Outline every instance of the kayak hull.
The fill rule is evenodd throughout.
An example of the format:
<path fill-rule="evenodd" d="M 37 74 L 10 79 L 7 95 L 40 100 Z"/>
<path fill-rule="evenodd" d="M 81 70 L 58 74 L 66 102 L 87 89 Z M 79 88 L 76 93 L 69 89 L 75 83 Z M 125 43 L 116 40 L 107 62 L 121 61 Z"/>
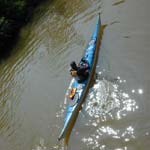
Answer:
<path fill-rule="evenodd" d="M 89 73 L 89 77 L 84 81 L 80 83 L 78 83 L 78 81 L 74 79 L 72 79 L 72 83 L 71 88 L 76 88 L 77 90 L 75 95 L 73 99 L 74 100 L 67 100 L 70 101 L 67 106 L 65 119 L 64 122 L 64 127 L 63 127 L 58 139 L 59 140 L 60 140 L 67 137 L 65 136 L 69 136 L 70 133 L 74 125 L 76 119 L 84 101 L 89 88 L 90 83 L 94 74 L 95 69 L 98 56 L 99 48 L 100 44 L 100 40 L 101 24 L 100 16 L 99 15 L 98 21 L 96 25 L 96 26 L 95 30 L 87 47 L 85 50 L 84 56 L 82 57 L 88 61 L 90 68 Z"/>

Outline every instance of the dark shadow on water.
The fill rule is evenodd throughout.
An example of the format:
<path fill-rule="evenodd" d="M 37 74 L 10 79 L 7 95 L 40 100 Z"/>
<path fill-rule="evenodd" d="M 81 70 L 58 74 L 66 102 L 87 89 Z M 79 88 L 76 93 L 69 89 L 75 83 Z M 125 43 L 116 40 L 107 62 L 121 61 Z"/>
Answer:
<path fill-rule="evenodd" d="M 111 25 L 116 24 L 121 22 L 118 21 L 114 21 L 109 24 Z"/>
<path fill-rule="evenodd" d="M 112 6 L 115 6 L 121 4 L 125 2 L 125 0 L 121 0 L 112 4 L 114 5 Z"/>
<path fill-rule="evenodd" d="M 123 36 L 123 38 L 129 39 L 131 37 L 129 36 Z"/>
<path fill-rule="evenodd" d="M 6 60 L 12 55 L 14 54 L 12 53 L 15 53 L 13 49 L 17 44 L 20 38 L 20 34 L 19 36 L 22 27 L 27 25 L 28 23 L 32 21 L 36 8 L 43 3 L 43 4 L 47 2 L 49 0 L 42 0 L 44 1 L 37 0 L 33 0 L 31 3 L 27 4 L 26 9 L 24 13 L 26 14 L 22 16 L 22 20 L 20 22 L 19 18 L 17 21 L 17 19 L 12 21 L 14 23 L 9 22 L 11 27 L 4 31 L 7 33 L 3 36 L 0 37 L 2 38 L 1 41 L 2 43 L 0 45 L 0 63 L 1 63 Z M 49 1 L 52 3 L 53 1 L 54 0 Z"/>

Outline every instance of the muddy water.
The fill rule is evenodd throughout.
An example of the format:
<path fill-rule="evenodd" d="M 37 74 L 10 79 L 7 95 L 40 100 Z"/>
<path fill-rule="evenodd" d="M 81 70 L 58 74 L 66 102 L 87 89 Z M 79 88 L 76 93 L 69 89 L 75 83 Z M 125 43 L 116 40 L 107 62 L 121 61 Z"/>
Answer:
<path fill-rule="evenodd" d="M 98 13 L 101 12 L 102 23 L 106 26 L 104 33 L 96 71 L 97 73 L 97 78 L 88 95 L 83 109 L 78 118 L 70 138 L 68 149 L 73 150 L 85 150 L 89 149 L 102 150 L 149 150 L 150 142 L 150 108 L 149 84 L 150 79 L 149 75 L 150 71 L 149 67 L 150 61 L 149 57 L 150 37 L 149 7 L 150 3 L 148 0 L 140 1 L 134 0 L 130 1 L 122 0 L 121 1 L 113 0 L 81 0 L 57 0 L 52 3 L 48 2 L 39 7 L 35 12 L 32 22 L 27 25 L 22 31 L 20 36 L 20 40 L 14 50 L 14 54 L 0 66 L 0 149 L 5 150 L 38 150 L 63 149 L 63 145 L 57 142 L 57 138 L 63 125 L 64 111 L 64 96 L 70 81 L 70 77 L 68 73 L 69 63 L 73 59 L 77 61 L 80 59 L 94 29 Z"/>

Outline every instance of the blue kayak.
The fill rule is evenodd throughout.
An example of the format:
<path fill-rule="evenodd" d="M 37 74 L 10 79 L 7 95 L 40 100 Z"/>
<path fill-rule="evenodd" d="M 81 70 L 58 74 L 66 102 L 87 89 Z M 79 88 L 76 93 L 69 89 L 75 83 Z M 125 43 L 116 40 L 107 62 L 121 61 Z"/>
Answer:
<path fill-rule="evenodd" d="M 99 50 L 100 46 L 100 37 L 101 27 L 101 23 L 100 14 L 95 29 L 95 30 L 87 47 L 85 50 L 85 52 L 83 58 L 88 62 L 89 66 L 89 75 L 87 79 L 80 83 L 75 79 L 73 78 L 71 82 L 71 89 L 75 89 L 73 99 L 68 98 L 67 101 L 67 105 L 66 114 L 64 122 L 64 125 L 58 139 L 59 140 L 67 138 L 71 132 L 72 129 L 78 114 L 82 106 L 82 104 L 84 101 L 89 88 L 90 83 L 94 74 L 95 69 L 98 55 Z"/>

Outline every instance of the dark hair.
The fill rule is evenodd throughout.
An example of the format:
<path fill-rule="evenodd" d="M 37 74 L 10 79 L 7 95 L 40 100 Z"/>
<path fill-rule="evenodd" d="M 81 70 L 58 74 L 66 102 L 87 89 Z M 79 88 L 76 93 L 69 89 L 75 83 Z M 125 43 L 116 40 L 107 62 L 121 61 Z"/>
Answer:
<path fill-rule="evenodd" d="M 77 66 L 75 61 L 72 61 L 70 64 L 70 65 L 72 69 L 77 70 Z"/>

